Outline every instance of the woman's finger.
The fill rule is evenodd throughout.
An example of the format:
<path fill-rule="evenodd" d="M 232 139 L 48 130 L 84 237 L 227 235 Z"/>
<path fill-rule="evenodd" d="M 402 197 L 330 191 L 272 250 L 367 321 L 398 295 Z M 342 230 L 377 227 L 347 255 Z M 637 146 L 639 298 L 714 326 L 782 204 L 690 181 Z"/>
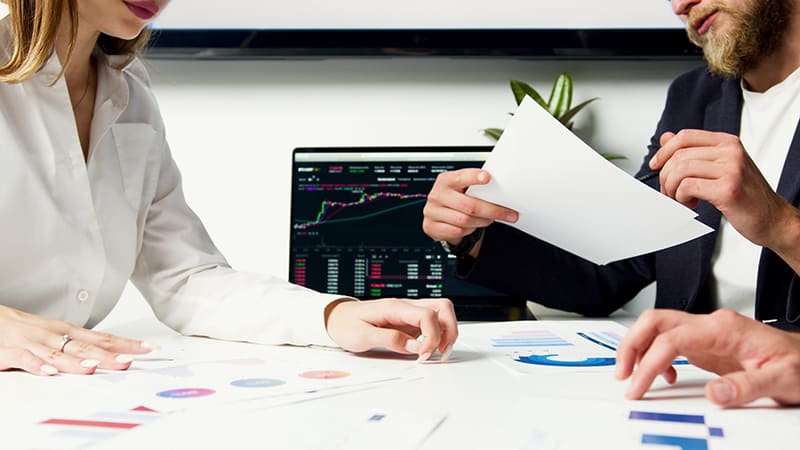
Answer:
<path fill-rule="evenodd" d="M 111 353 L 124 354 L 143 354 L 151 352 L 155 346 L 144 341 L 119 337 L 111 334 L 89 330 L 82 328 L 72 326 L 61 334 L 67 334 L 75 340 L 87 343 Z"/>
<path fill-rule="evenodd" d="M 92 359 L 81 359 L 71 355 L 62 352 L 58 349 L 51 348 L 37 343 L 31 343 L 28 348 L 30 352 L 39 358 L 45 361 L 46 364 L 55 367 L 60 372 L 75 374 L 91 374 L 95 372 L 100 362 Z"/>
<path fill-rule="evenodd" d="M 36 375 L 49 376 L 59 373 L 58 369 L 53 366 L 48 364 L 42 359 L 38 357 L 28 350 L 17 348 L 0 347 L 0 371 L 12 369 L 19 369 Z"/>
<path fill-rule="evenodd" d="M 442 359 L 446 361 L 458 336 L 458 329 L 456 313 L 452 302 L 448 299 L 441 298 L 439 299 L 431 299 L 409 300 L 417 305 L 429 308 L 437 312 L 437 316 L 441 335 L 441 340 L 438 349 L 442 355 Z"/>
<path fill-rule="evenodd" d="M 99 362 L 98 368 L 112 370 L 125 370 L 129 368 L 133 360 L 131 355 L 107 351 L 88 342 L 72 339 L 62 347 L 64 353 L 71 355 L 81 360 L 94 360 Z"/>

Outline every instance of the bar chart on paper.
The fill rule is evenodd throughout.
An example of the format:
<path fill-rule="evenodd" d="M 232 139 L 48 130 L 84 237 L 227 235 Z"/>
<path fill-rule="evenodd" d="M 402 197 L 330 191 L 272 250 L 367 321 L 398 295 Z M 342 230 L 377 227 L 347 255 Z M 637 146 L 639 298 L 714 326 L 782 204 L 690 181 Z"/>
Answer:
<path fill-rule="evenodd" d="M 586 371 L 608 371 L 615 363 L 615 350 L 627 330 L 623 326 L 611 321 L 520 321 L 513 322 L 478 324 L 470 324 L 461 327 L 460 342 L 488 354 L 496 361 L 515 372 L 530 373 L 571 370 Z"/>
<path fill-rule="evenodd" d="M 707 402 L 688 399 L 653 401 L 642 404 L 606 401 L 532 397 L 520 399 L 508 413 L 503 427 L 476 448 L 485 448 L 490 441 L 492 448 L 527 450 L 585 449 L 687 450 L 731 450 L 763 448 L 787 450 L 797 448 L 795 434 L 790 431 L 800 426 L 800 417 L 785 414 L 770 408 L 761 408 L 754 410 L 723 410 Z"/>
<path fill-rule="evenodd" d="M 469 324 L 460 327 L 460 342 L 486 353 L 503 366 L 516 372 L 527 373 L 539 373 L 543 371 L 611 371 L 616 362 L 616 350 L 627 330 L 624 326 L 612 321 L 520 321 L 516 322 Z M 675 361 L 676 365 L 687 364 L 685 359 L 680 358 Z"/>

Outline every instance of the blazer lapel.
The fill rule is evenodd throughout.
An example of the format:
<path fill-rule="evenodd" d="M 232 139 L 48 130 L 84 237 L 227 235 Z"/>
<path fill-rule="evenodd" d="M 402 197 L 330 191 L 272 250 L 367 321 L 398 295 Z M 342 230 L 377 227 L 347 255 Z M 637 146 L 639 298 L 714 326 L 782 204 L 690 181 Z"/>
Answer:
<path fill-rule="evenodd" d="M 798 205 L 797 199 L 800 188 L 800 122 L 797 127 L 788 153 L 782 170 L 777 189 L 777 193 L 796 206 Z"/>
<path fill-rule="evenodd" d="M 770 249 L 764 248 L 761 253 L 758 272 L 756 295 L 756 319 L 768 319 L 793 320 L 787 317 L 786 302 L 794 301 L 788 290 L 789 279 L 795 282 L 797 277 L 791 268 Z M 783 167 L 776 192 L 794 205 L 798 207 L 798 191 L 800 191 L 800 124 L 798 124 Z"/>

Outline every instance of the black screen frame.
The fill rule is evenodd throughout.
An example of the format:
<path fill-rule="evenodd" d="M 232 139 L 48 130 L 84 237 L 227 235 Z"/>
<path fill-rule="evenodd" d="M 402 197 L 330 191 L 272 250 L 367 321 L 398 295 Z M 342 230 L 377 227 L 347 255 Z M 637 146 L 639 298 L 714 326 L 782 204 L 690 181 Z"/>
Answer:
<path fill-rule="evenodd" d="M 488 297 L 480 295 L 474 296 L 457 295 L 448 297 L 453 303 L 459 320 L 490 320 L 497 321 L 535 319 L 527 305 L 527 299 L 509 294 L 502 294 L 498 292 L 498 296 Z M 355 146 L 333 147 L 298 147 L 293 149 L 291 159 L 292 172 L 291 176 L 290 217 L 294 217 L 297 212 L 295 208 L 297 179 L 298 173 L 295 169 L 297 162 L 298 154 L 311 154 L 322 155 L 332 153 L 350 153 L 357 154 L 373 152 L 382 153 L 437 153 L 472 152 L 481 153 L 490 152 L 494 147 L 483 145 L 441 146 L 433 145 L 431 146 Z M 294 233 L 289 232 L 289 247 L 291 256 L 291 250 L 296 244 Z M 291 259 L 288 265 L 288 279 L 293 280 L 293 269 Z"/>
<path fill-rule="evenodd" d="M 156 29 L 149 53 L 150 56 L 158 58 L 196 59 L 242 59 L 340 57 L 421 57 L 428 56 L 451 57 L 488 57 L 534 59 L 700 59 L 703 52 L 689 41 L 684 30 L 678 29 L 422 29 L 396 30 L 368 29 L 352 30 L 334 29 L 302 30 L 192 29 Z"/>

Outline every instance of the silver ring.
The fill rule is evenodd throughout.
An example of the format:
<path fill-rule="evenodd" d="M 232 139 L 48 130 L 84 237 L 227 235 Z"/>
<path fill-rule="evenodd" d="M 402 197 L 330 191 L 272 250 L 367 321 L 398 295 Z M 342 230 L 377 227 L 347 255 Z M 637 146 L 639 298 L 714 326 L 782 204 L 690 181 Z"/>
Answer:
<path fill-rule="evenodd" d="M 66 346 L 69 342 L 73 340 L 73 339 L 70 335 L 66 334 L 65 333 L 62 337 L 62 343 L 60 349 L 61 352 L 63 353 Z"/>

